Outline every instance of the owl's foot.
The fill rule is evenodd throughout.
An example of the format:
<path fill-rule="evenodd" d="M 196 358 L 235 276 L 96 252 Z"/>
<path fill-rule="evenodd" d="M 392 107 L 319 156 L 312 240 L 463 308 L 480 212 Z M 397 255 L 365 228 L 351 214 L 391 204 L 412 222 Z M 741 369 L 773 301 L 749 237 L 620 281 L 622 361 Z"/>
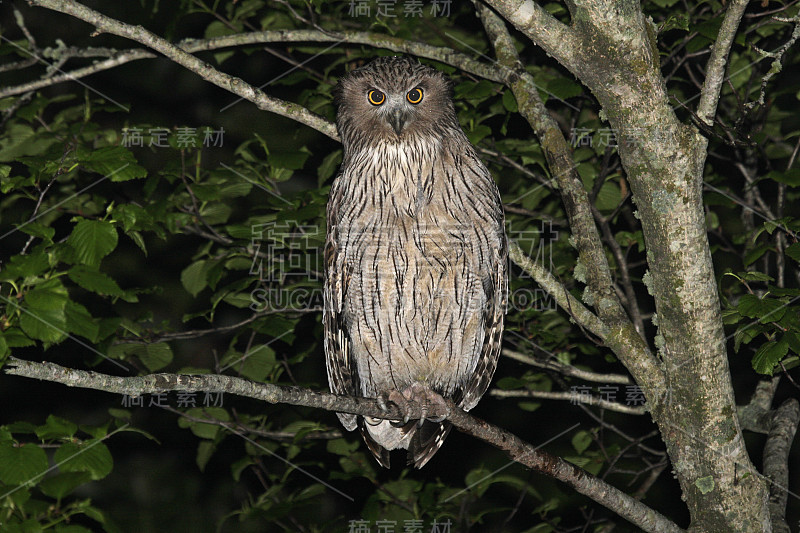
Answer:
<path fill-rule="evenodd" d="M 443 397 L 431 389 L 420 383 L 416 382 L 402 391 L 392 390 L 388 394 L 382 393 L 377 400 L 381 410 L 388 411 L 388 402 L 395 404 L 400 412 L 404 415 L 403 424 L 408 423 L 416 403 L 420 405 L 421 415 L 419 419 L 419 426 L 426 420 L 437 423 L 444 421 L 449 414 L 449 408 Z"/>

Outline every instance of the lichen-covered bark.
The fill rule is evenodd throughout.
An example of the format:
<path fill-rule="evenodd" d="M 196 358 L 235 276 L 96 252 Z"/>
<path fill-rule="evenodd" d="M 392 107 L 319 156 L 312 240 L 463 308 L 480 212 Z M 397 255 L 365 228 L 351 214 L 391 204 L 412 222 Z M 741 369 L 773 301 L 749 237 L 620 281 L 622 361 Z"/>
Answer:
<path fill-rule="evenodd" d="M 706 143 L 694 127 L 680 124 L 670 106 L 643 17 L 633 15 L 622 25 L 604 24 L 602 33 L 595 25 L 578 24 L 585 44 L 581 53 L 589 64 L 613 59 L 614 68 L 584 73 L 584 78 L 604 107 L 605 113 L 622 142 L 619 151 L 628 176 L 647 247 L 651 291 L 656 303 L 659 337 L 656 341 L 668 381 L 668 394 L 652 411 L 660 428 L 692 515 L 692 529 L 699 531 L 770 531 L 765 488 L 749 460 L 736 415 L 720 311 L 702 203 L 702 177 Z"/>
<path fill-rule="evenodd" d="M 572 17 L 571 38 L 579 43 L 565 55 L 563 63 L 592 90 L 617 135 L 620 156 L 628 177 L 647 247 L 649 289 L 656 303 L 658 332 L 655 341 L 667 381 L 666 393 L 652 404 L 652 414 L 661 431 L 692 517 L 691 530 L 713 532 L 770 531 L 766 486 L 748 459 L 736 413 L 719 304 L 702 204 L 703 169 L 707 143 L 695 127 L 680 123 L 671 107 L 660 70 L 653 32 L 636 1 L 576 1 L 567 3 Z M 533 39 L 542 32 L 531 32 L 522 16 L 507 10 L 512 2 L 490 2 L 500 13 Z M 571 45 L 568 39 L 546 50 L 561 60 L 562 47 Z"/>

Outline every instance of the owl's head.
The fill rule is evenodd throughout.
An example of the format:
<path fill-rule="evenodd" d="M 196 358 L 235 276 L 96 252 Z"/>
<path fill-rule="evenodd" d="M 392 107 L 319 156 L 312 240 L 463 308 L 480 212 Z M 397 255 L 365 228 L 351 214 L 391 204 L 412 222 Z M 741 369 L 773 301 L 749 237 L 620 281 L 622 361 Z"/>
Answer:
<path fill-rule="evenodd" d="M 335 102 L 338 108 L 337 125 L 346 149 L 354 144 L 373 145 L 378 141 L 397 143 L 406 142 L 413 138 L 422 139 L 441 137 L 452 132 L 453 128 L 460 131 L 452 101 L 452 83 L 446 75 L 411 58 L 401 57 L 381 57 L 351 72 L 340 80 L 335 91 Z"/>

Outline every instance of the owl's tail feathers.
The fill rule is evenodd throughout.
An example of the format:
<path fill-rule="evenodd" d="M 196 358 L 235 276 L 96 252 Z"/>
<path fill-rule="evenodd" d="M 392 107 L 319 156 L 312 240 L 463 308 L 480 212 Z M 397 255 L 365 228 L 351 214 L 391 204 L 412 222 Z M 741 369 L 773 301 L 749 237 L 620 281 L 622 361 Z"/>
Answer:
<path fill-rule="evenodd" d="M 390 449 L 407 448 L 407 460 L 408 464 L 420 469 L 434 456 L 441 447 L 452 427 L 451 422 L 433 422 L 426 420 L 420 425 L 417 419 L 400 426 L 385 420 L 373 419 L 358 417 L 358 426 L 361 434 L 369 450 L 380 465 L 386 468 L 390 468 Z"/>
<path fill-rule="evenodd" d="M 362 417 L 358 417 L 358 426 L 361 434 L 369 450 L 380 465 L 385 468 L 390 469 L 390 452 L 384 447 L 379 444 L 372 436 L 367 428 L 367 421 Z"/>
<path fill-rule="evenodd" d="M 425 420 L 420 427 L 417 420 L 412 422 L 414 427 L 410 429 L 412 433 L 408 448 L 407 460 L 408 464 L 420 469 L 433 457 L 443 444 L 452 427 L 451 422 L 433 422 Z"/>
<path fill-rule="evenodd" d="M 357 416 L 352 414 L 344 413 L 336 413 L 340 421 L 347 431 L 352 431 L 356 428 L 357 424 Z"/>

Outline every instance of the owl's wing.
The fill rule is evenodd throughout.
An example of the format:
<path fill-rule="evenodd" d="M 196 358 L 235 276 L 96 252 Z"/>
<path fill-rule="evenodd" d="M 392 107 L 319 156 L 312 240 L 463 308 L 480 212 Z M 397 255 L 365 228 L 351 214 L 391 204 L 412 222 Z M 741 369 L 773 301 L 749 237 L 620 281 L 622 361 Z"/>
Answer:
<path fill-rule="evenodd" d="M 487 269 L 488 275 L 482 280 L 486 299 L 486 305 L 483 315 L 484 338 L 482 347 L 474 371 L 461 391 L 460 399 L 456 399 L 459 406 L 468 411 L 476 405 L 489 386 L 496 368 L 501 348 L 504 319 L 508 297 L 508 247 L 504 227 L 504 220 L 501 201 L 495 185 L 487 169 L 485 170 L 494 192 L 496 208 L 494 215 L 495 226 L 489 230 L 497 232 L 488 241 L 498 243 L 492 250 Z"/>
<path fill-rule="evenodd" d="M 339 178 L 333 184 L 327 215 L 327 234 L 325 246 L 325 277 L 323 297 L 323 312 L 324 346 L 328 379 L 331 391 L 336 394 L 354 396 L 358 388 L 356 365 L 351 352 L 351 343 L 345 322 L 343 306 L 350 277 L 350 273 L 339 247 L 338 212 L 342 201 L 338 192 Z M 345 413 L 336 413 L 340 420 L 349 432 L 357 427 L 357 416 Z"/>

